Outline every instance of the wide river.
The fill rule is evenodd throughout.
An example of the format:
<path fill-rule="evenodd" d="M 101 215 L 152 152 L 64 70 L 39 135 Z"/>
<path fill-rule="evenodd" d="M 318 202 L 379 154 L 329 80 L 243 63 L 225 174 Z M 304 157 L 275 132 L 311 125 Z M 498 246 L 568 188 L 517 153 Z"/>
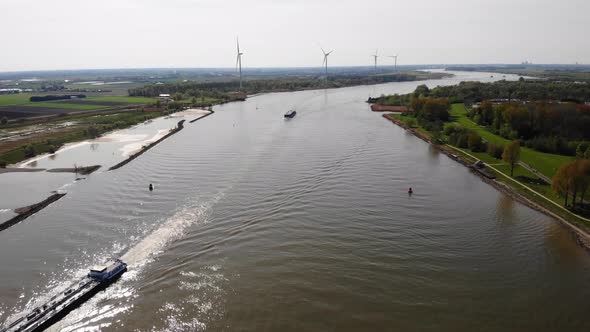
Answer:
<path fill-rule="evenodd" d="M 117 282 L 50 328 L 56 331 L 456 331 L 590 331 L 590 254 L 576 245 L 567 231 L 552 219 L 518 203 L 480 180 L 464 167 L 370 110 L 364 100 L 373 95 L 411 92 L 421 81 L 316 91 L 268 94 L 214 108 L 217 113 L 194 123 L 119 170 L 100 171 L 67 187 L 68 195 L 27 220 L 0 233 L 0 322 L 10 321 L 84 275 L 88 268 L 112 256 L 122 256 L 130 270 Z M 452 78 L 425 82 L 430 86 L 456 84 L 463 80 L 495 80 L 485 73 L 458 73 Z M 297 117 L 285 121 L 282 114 L 291 107 L 297 108 Z M 146 190 L 150 182 L 156 186 L 153 192 Z M 414 195 L 408 197 L 407 188 L 414 187 Z"/>

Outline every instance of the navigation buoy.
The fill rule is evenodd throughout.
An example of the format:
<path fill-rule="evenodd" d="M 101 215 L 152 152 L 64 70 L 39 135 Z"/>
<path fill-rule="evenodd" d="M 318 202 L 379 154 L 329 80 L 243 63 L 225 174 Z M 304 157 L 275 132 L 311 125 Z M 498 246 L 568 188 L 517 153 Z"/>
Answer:
<path fill-rule="evenodd" d="M 149 191 L 153 191 L 153 188 L 154 190 L 153 184 L 150 183 L 149 186 Z"/>
<path fill-rule="evenodd" d="M 413 192 L 413 190 L 411 186 L 408 190 L 408 194 L 411 195 Z"/>

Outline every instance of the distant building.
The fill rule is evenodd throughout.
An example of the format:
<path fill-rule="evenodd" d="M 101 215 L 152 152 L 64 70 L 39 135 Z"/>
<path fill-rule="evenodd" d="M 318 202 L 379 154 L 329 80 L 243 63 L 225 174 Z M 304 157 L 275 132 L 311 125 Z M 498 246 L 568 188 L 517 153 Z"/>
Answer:
<path fill-rule="evenodd" d="M 20 89 L 8 88 L 10 89 L 0 89 L 0 94 L 18 94 L 22 92 L 24 90 Z"/>
<path fill-rule="evenodd" d="M 158 99 L 163 101 L 170 102 L 174 100 L 172 99 L 170 94 L 160 94 L 158 97 Z"/>
<path fill-rule="evenodd" d="M 227 94 L 230 100 L 239 100 L 243 101 L 246 100 L 247 96 L 247 94 L 243 92 L 230 92 Z"/>

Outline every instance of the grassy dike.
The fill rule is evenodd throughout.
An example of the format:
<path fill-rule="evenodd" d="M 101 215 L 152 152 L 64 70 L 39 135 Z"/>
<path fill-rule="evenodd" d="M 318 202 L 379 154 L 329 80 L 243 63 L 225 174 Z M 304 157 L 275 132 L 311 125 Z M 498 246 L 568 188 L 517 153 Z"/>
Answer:
<path fill-rule="evenodd" d="M 579 217 L 563 207 L 563 199 L 556 195 L 548 184 L 541 184 L 541 180 L 537 175 L 518 165 L 514 169 L 514 177 L 509 177 L 510 171 L 509 165 L 501 160 L 496 159 L 484 152 L 473 152 L 469 150 L 446 144 L 436 145 L 442 152 L 452 156 L 457 156 L 457 160 L 467 166 L 481 160 L 488 165 L 487 170 L 495 175 L 497 179 L 491 180 L 481 176 L 483 180 L 528 206 L 555 218 L 571 230 L 579 244 L 590 250 L 590 221 Z M 521 159 L 525 162 L 545 175 L 552 177 L 554 173 L 552 169 L 571 159 L 570 157 L 543 153 L 526 148 L 521 148 Z M 485 140 L 498 144 L 504 144 L 507 140 L 488 131 L 474 123 L 466 116 L 467 112 L 463 104 L 454 104 L 451 112 L 454 122 L 477 131 Z M 384 117 L 404 128 L 420 138 L 432 144 L 432 133 L 415 123 L 415 119 L 409 115 L 393 114 L 383 114 Z"/>

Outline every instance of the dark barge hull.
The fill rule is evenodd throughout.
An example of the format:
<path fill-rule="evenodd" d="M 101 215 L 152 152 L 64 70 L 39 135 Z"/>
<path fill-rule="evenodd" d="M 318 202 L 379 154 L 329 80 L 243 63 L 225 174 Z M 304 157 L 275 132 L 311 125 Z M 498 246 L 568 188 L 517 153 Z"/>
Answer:
<path fill-rule="evenodd" d="M 76 309 L 95 295 L 100 292 L 104 290 L 111 284 L 117 280 L 122 276 L 120 275 L 110 281 L 101 283 L 92 288 L 87 292 L 79 298 L 74 301 L 63 309 L 52 316 L 46 321 L 34 329 L 26 331 L 37 332 L 43 331 L 59 321 L 72 311 Z"/>
<path fill-rule="evenodd" d="M 45 330 L 62 319 L 68 314 L 79 307 L 95 295 L 104 290 L 110 285 L 118 280 L 127 269 L 126 268 L 120 273 L 111 279 L 100 282 L 91 287 L 87 290 L 82 290 L 84 293 L 79 297 L 67 304 L 61 309 L 56 310 L 55 312 L 51 312 L 46 315 L 48 318 L 43 317 L 42 319 L 47 319 L 39 325 L 34 327 L 26 327 L 24 326 L 19 329 L 15 329 L 16 326 L 10 326 L 5 329 L 0 330 L 0 332 L 11 332 L 15 331 L 24 332 L 37 332 Z M 21 319 L 27 319 L 25 316 Z"/>

